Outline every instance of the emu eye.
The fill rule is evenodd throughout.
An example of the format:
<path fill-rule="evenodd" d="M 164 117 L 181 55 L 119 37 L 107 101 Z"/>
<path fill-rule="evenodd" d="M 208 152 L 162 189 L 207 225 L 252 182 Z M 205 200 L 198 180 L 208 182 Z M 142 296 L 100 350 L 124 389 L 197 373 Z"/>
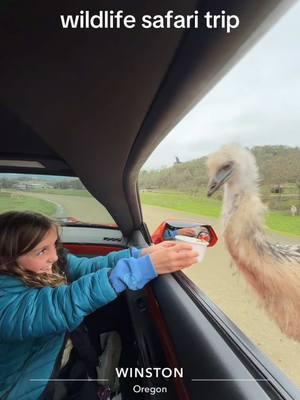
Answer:
<path fill-rule="evenodd" d="M 226 164 L 222 167 L 222 170 L 226 170 L 225 171 L 231 168 L 232 168 L 233 161 L 232 163 L 232 161 Z"/>

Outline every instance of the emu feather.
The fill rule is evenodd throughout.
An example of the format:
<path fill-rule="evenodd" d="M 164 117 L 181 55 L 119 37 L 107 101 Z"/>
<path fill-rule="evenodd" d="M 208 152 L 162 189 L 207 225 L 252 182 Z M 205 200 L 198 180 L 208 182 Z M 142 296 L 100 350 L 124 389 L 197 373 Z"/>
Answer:
<path fill-rule="evenodd" d="M 223 185 L 224 187 L 222 218 L 223 222 L 225 244 L 235 264 L 256 292 L 269 315 L 286 335 L 300 342 L 300 245 L 286 245 L 270 243 L 265 235 L 264 220 L 266 209 L 260 198 L 258 187 L 258 172 L 255 159 L 251 152 L 237 145 L 225 145 L 217 152 L 209 156 L 207 163 L 209 179 L 208 194 L 210 196 Z"/>

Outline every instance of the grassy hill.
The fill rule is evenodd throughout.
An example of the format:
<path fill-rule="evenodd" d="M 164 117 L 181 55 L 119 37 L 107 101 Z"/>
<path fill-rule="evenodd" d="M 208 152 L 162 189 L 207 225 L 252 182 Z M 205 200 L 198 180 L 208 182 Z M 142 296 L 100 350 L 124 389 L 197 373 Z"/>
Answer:
<path fill-rule="evenodd" d="M 296 205 L 299 213 L 300 207 L 300 147 L 276 146 L 257 146 L 251 149 L 256 158 L 260 173 L 261 182 L 260 183 L 263 201 L 267 203 L 270 209 L 288 213 L 292 204 Z M 206 197 L 206 189 L 208 180 L 206 166 L 206 156 L 198 159 L 182 163 L 177 164 L 172 167 L 149 171 L 142 170 L 139 177 L 139 187 L 142 192 L 157 191 L 159 192 L 164 191 L 182 192 L 196 197 L 200 199 Z M 223 194 L 219 193 L 214 198 L 221 200 Z M 273 190 L 281 186 L 281 190 L 278 194 Z"/>

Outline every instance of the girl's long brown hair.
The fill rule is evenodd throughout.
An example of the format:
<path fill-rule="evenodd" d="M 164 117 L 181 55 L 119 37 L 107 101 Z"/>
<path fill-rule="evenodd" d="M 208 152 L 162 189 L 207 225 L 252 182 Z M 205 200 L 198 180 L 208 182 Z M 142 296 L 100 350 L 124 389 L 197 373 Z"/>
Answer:
<path fill-rule="evenodd" d="M 48 286 L 52 287 L 56 287 L 67 283 L 63 270 L 65 262 L 65 258 L 63 248 L 59 236 L 59 226 L 53 221 L 47 217 L 39 213 L 29 212 L 10 211 L 0 214 L 0 275 L 8 275 L 16 277 L 22 280 L 27 286 L 31 287 L 40 288 Z M 54 228 L 57 230 L 58 238 L 56 244 L 58 257 L 58 261 L 53 264 L 52 268 L 53 274 L 43 273 L 39 274 L 22 269 L 17 263 L 17 258 L 27 253 L 33 249 L 41 242 L 48 231 Z"/>

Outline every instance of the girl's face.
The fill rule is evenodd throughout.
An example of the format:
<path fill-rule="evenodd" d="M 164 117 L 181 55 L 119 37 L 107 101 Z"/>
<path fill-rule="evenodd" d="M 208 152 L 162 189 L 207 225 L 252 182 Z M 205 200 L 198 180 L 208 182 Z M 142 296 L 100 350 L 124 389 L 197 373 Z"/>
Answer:
<path fill-rule="evenodd" d="M 27 253 L 17 258 L 17 262 L 19 266 L 26 270 L 34 272 L 38 274 L 41 273 L 52 273 L 52 265 L 56 262 L 58 258 L 56 248 L 56 242 L 58 238 L 57 233 L 54 227 L 47 232 L 41 242 L 33 249 Z"/>

